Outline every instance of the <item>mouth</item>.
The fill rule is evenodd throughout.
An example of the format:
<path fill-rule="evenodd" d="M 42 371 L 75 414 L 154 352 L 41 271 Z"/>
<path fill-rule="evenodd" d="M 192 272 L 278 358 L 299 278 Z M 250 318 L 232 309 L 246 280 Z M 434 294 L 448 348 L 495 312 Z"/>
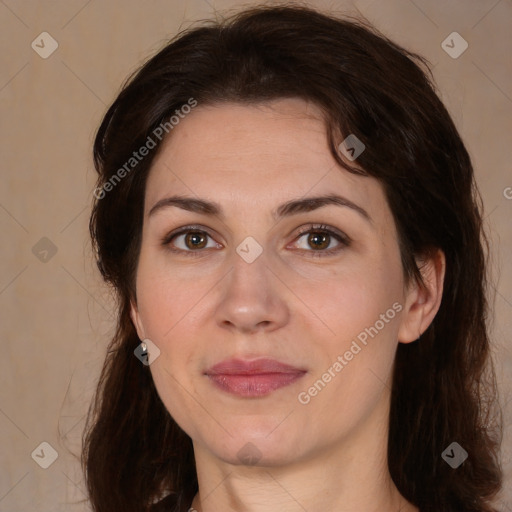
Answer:
<path fill-rule="evenodd" d="M 242 397 L 248 398 L 263 397 L 276 390 L 292 384 L 306 374 L 306 370 L 292 366 L 270 359 L 260 359 L 252 361 L 246 361 L 239 359 L 230 359 L 217 364 L 207 370 L 205 374 L 216 387 L 225 392 Z"/>

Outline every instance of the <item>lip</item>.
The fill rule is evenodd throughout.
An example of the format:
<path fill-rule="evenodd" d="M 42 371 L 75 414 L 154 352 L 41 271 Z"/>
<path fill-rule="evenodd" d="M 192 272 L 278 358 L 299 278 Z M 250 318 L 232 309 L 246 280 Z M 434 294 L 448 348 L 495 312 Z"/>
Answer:
<path fill-rule="evenodd" d="M 247 361 L 239 359 L 231 359 L 223 361 L 206 370 L 205 374 L 217 387 L 226 392 L 243 397 L 259 397 L 267 395 L 278 389 L 289 385 L 301 378 L 307 371 L 272 359 L 264 358 L 251 361 Z"/>

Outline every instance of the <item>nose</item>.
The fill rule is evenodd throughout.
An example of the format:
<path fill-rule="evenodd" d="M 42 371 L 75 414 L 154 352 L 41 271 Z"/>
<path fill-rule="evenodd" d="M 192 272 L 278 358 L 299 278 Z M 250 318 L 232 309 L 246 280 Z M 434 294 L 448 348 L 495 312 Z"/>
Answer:
<path fill-rule="evenodd" d="M 216 310 L 216 320 L 218 325 L 223 328 L 244 333 L 263 332 L 269 332 L 280 328 L 289 321 L 289 308 L 284 296 L 286 288 L 280 281 L 269 267 L 263 253 L 252 263 L 245 262 L 236 252 L 233 256 L 233 268 L 221 282 L 222 289 L 220 302 Z"/>

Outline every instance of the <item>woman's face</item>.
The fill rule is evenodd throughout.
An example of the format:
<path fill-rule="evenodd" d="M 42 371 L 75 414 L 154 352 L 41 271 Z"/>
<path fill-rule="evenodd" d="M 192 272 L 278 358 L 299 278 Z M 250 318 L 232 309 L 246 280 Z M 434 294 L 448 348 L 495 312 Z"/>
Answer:
<path fill-rule="evenodd" d="M 381 185 L 374 178 L 355 175 L 339 168 L 329 151 L 324 124 L 317 109 L 301 100 L 289 99 L 256 106 L 229 104 L 195 108 L 174 129 L 155 160 L 147 181 L 142 242 L 136 282 L 137 303 L 132 306 L 132 316 L 140 337 L 150 339 L 161 351 L 150 367 L 158 393 L 173 418 L 194 441 L 195 448 L 205 450 L 219 459 L 237 464 L 249 457 L 252 463 L 279 464 L 306 459 L 324 451 L 359 446 L 354 442 L 378 428 L 386 432 L 390 377 L 398 341 L 412 341 L 401 333 L 407 322 L 407 288 L 404 281 L 395 225 Z"/>

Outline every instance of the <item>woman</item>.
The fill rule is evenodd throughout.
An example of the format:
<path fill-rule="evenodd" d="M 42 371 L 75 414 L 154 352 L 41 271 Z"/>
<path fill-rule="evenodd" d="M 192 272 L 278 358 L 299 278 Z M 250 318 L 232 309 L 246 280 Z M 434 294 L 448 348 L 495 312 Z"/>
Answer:
<path fill-rule="evenodd" d="M 82 459 L 94 511 L 190 510 L 208 512 L 248 510 L 490 512 L 501 481 L 497 452 L 500 432 L 493 400 L 495 388 L 486 327 L 485 263 L 480 205 L 469 155 L 422 67 L 426 63 L 360 22 L 335 19 L 306 8 L 262 7 L 183 33 L 147 62 L 127 83 L 101 122 L 93 150 L 99 177 L 90 227 L 100 270 L 119 296 L 119 324 L 109 349 L 89 420 Z"/>

